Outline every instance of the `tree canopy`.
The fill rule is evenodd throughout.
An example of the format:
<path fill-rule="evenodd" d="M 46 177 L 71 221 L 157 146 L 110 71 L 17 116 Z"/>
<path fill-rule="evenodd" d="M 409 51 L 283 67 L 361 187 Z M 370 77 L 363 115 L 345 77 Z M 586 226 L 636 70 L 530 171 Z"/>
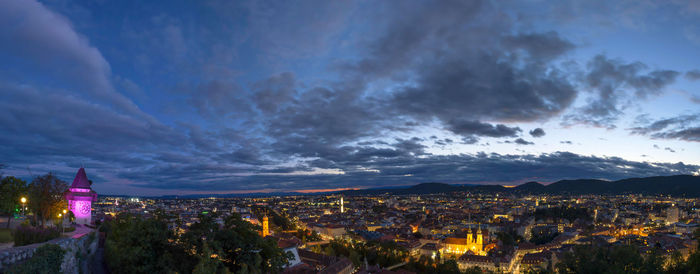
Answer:
<path fill-rule="evenodd" d="M 258 233 L 258 227 L 244 220 L 236 214 L 223 218 L 223 225 L 217 223 L 215 214 L 199 215 L 200 220 L 192 225 L 185 234 L 179 235 L 168 229 L 168 219 L 157 213 L 155 218 L 143 218 L 127 214 L 119 214 L 115 220 L 105 224 L 107 233 L 105 256 L 109 268 L 115 273 L 149 273 L 172 272 L 189 273 L 193 272 L 204 273 L 279 273 L 292 256 L 280 249 L 274 239 L 261 237 Z"/>
<path fill-rule="evenodd" d="M 42 228 L 45 224 L 45 221 L 55 217 L 58 213 L 67 208 L 67 203 L 64 198 L 64 193 L 68 190 L 68 185 L 66 182 L 59 179 L 51 173 L 49 173 L 43 176 L 37 177 L 29 184 L 28 191 L 29 201 L 27 205 L 34 213 L 36 219 L 41 222 Z"/>
<path fill-rule="evenodd" d="M 8 215 L 7 227 L 10 228 L 10 223 L 14 214 L 21 208 L 20 198 L 24 195 L 26 195 L 27 189 L 27 184 L 24 180 L 11 176 L 2 178 L 0 181 L 0 213 Z"/>

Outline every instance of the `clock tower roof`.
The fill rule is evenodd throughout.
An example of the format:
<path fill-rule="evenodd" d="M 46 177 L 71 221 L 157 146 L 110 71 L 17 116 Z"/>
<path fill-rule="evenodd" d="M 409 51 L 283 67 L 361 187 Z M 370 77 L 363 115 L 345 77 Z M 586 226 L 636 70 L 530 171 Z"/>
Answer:
<path fill-rule="evenodd" d="M 88 179 L 85 170 L 81 167 L 78 171 L 70 187 L 73 188 L 85 188 L 90 189 L 91 187 L 90 186 L 91 184 Z"/>

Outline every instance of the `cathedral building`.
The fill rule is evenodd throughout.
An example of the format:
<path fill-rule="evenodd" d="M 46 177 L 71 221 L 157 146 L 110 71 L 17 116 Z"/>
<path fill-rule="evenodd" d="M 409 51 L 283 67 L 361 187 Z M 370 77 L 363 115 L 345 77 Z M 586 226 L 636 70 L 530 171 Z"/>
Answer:
<path fill-rule="evenodd" d="M 442 249 L 442 253 L 448 255 L 462 255 L 468 253 L 474 255 L 486 255 L 488 251 L 484 243 L 484 239 L 482 231 L 480 225 L 474 237 L 471 228 L 468 229 L 466 238 L 456 237 L 449 237 L 445 239 L 444 243 L 444 247 Z"/>

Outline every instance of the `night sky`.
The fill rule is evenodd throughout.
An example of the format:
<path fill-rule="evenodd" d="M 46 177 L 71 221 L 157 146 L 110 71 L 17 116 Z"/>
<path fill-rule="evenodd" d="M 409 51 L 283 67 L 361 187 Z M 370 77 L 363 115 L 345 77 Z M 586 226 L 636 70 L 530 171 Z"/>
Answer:
<path fill-rule="evenodd" d="M 51 171 L 70 183 L 79 167 L 84 166 L 98 193 L 140 195 L 289 191 L 410 185 L 422 182 L 517 184 L 529 181 L 551 182 L 562 179 L 587 178 L 615 179 L 700 172 L 700 2 L 691 0 L 653 1 L 299 1 L 126 1 L 0 0 L 0 162 L 6 166 L 1 172 L 27 179 Z"/>

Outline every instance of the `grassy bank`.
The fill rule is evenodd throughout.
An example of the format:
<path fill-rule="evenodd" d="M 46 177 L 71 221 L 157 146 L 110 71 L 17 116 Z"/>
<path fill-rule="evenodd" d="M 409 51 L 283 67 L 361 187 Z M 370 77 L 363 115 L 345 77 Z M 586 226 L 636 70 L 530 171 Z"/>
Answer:
<path fill-rule="evenodd" d="M 5 243 L 12 242 L 13 240 L 11 234 L 11 230 L 6 228 L 0 228 L 0 243 Z"/>

